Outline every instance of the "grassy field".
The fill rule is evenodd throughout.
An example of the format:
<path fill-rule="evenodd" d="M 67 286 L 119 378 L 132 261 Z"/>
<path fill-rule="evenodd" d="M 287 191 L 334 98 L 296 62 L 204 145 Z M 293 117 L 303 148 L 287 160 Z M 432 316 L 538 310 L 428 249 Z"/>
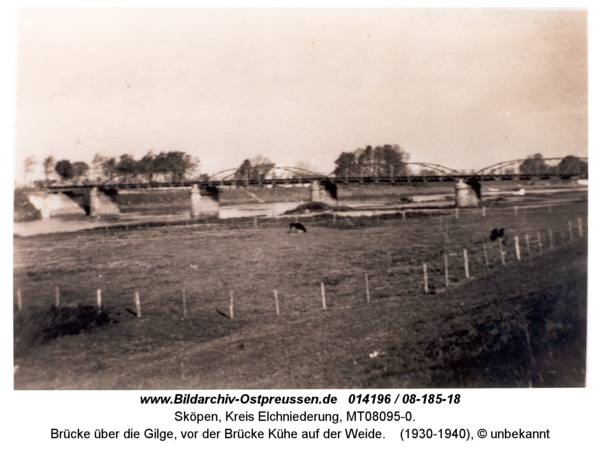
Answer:
<path fill-rule="evenodd" d="M 391 220 L 353 219 L 308 223 L 308 234 L 286 234 L 286 226 L 235 228 L 213 225 L 197 225 L 145 229 L 83 232 L 15 239 L 14 285 L 20 292 L 24 310 L 15 312 L 15 388 L 22 389 L 310 388 L 464 386 L 579 386 L 584 384 L 587 256 L 587 202 L 575 202 L 549 208 L 522 209 L 515 213 L 512 208 L 488 209 L 485 218 L 479 210 L 463 210 L 457 220 L 453 213 Z M 67 313 L 80 304 L 95 305 L 97 289 L 101 289 L 106 321 L 86 323 L 89 331 L 53 338 Z M 489 231 L 500 226 L 506 229 L 503 266 L 498 244 L 490 242 Z M 61 310 L 51 312 L 56 286 L 60 289 Z M 134 292 L 140 294 L 142 318 L 135 317 Z M 450 288 L 445 286 L 444 254 L 448 256 Z M 424 294 L 423 263 L 427 263 L 429 294 Z M 281 315 L 275 315 L 274 289 L 278 291 Z M 464 248 L 469 258 L 469 280 L 465 276 Z M 369 277 L 370 304 L 366 300 L 365 275 Z M 322 309 L 321 282 L 325 289 L 327 309 Z M 234 319 L 228 317 L 232 292 L 234 300 Z M 519 238 L 521 261 L 517 261 L 515 238 Z M 186 296 L 187 316 L 183 315 L 183 288 Z M 585 238 L 579 238 L 579 217 Z M 550 228 L 554 250 L 550 250 Z"/>

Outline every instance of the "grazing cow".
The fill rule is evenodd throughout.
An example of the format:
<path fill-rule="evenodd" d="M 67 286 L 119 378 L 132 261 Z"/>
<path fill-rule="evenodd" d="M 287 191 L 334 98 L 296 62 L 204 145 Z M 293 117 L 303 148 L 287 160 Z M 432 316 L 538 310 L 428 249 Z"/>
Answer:
<path fill-rule="evenodd" d="M 307 229 L 300 223 L 290 223 L 290 227 L 288 233 L 296 232 L 301 233 L 306 233 L 307 231 Z"/>
<path fill-rule="evenodd" d="M 504 236 L 504 228 L 496 229 L 497 228 L 493 229 L 490 235 L 490 237 L 491 241 L 495 241 L 498 239 L 502 239 Z"/>

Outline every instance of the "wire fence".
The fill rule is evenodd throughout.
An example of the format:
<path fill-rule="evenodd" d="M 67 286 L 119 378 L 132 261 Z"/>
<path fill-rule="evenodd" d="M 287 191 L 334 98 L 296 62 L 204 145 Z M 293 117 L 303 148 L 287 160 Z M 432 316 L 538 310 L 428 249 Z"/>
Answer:
<path fill-rule="evenodd" d="M 156 314 L 171 314 L 183 317 L 201 314 L 216 313 L 234 320 L 265 315 L 293 315 L 429 294 L 449 289 L 464 280 L 485 276 L 492 271 L 536 257 L 587 236 L 587 216 L 565 215 L 564 204 L 553 203 L 535 205 L 457 210 L 440 209 L 403 211 L 372 217 L 339 216 L 331 213 L 303 217 L 303 221 L 309 225 L 339 228 L 356 228 L 362 226 L 394 226 L 394 220 L 406 221 L 411 218 L 429 221 L 429 225 L 438 227 L 436 243 L 412 241 L 410 256 L 401 249 L 392 248 L 384 252 L 364 253 L 364 264 L 319 278 L 313 274 L 306 277 L 283 276 L 248 285 L 242 281 L 205 280 L 201 283 L 183 285 L 176 280 L 169 281 L 168 294 L 154 295 L 150 289 L 121 289 L 118 283 L 108 283 L 99 289 L 92 284 L 83 292 L 79 286 L 71 287 L 57 283 L 49 293 L 34 283 L 23 283 L 15 289 L 15 309 L 17 313 L 32 307 L 42 308 L 70 306 L 76 298 L 79 303 L 94 304 L 99 311 L 118 308 L 140 319 Z M 228 226 L 245 228 L 285 227 L 290 220 L 252 217 L 233 220 Z M 492 241 L 489 230 L 500 227 L 507 223 L 505 235 Z M 129 230 L 119 229 L 98 230 L 102 232 L 121 232 Z M 420 224 L 416 223 L 411 228 L 417 237 Z M 139 286 L 150 284 L 148 280 L 139 280 Z M 257 291 L 257 284 L 265 287 Z"/>

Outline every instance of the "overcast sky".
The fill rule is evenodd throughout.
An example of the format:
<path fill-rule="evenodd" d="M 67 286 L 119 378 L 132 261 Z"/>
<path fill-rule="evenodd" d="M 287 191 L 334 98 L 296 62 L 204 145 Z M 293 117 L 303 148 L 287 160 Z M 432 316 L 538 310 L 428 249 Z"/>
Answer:
<path fill-rule="evenodd" d="M 23 159 L 34 154 L 40 163 L 46 157 L 90 162 L 96 153 L 115 157 L 127 153 L 139 159 L 149 151 L 182 150 L 200 159 L 202 172 L 210 174 L 240 165 L 244 159 L 261 154 L 283 167 L 305 160 L 324 173 L 332 172 L 338 154 L 371 145 L 398 144 L 410 154 L 410 161 L 436 163 L 460 170 L 479 169 L 494 163 L 540 153 L 548 157 L 587 156 L 587 15 L 585 11 L 549 10 L 263 9 L 59 9 L 55 10 L 20 10 L 19 18 L 16 129 L 16 180 L 22 182 Z"/>

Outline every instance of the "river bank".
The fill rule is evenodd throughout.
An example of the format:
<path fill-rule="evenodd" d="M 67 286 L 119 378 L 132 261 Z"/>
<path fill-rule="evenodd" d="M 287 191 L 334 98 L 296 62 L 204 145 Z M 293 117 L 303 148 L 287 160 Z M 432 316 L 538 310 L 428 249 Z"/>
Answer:
<path fill-rule="evenodd" d="M 14 223 L 13 234 L 20 236 L 60 233 L 117 226 L 141 226 L 147 224 L 180 224 L 189 220 L 189 192 L 185 189 L 170 189 L 156 192 L 125 191 L 120 193 L 118 202 L 121 212 L 120 217 L 91 219 L 87 217 L 69 218 L 52 217 L 48 219 Z M 338 191 L 339 204 L 348 207 L 349 211 L 337 212 L 337 216 L 372 216 L 414 210 L 450 208 L 454 206 L 453 183 L 432 183 L 432 186 L 343 186 Z M 224 190 L 219 199 L 220 207 L 218 220 L 258 217 L 274 218 L 283 217 L 285 212 L 292 210 L 310 199 L 309 188 L 238 188 Z M 568 184 L 533 185 L 526 188 L 499 183 L 486 184 L 482 191 L 483 204 L 498 206 L 523 205 L 533 202 L 574 201 L 587 197 L 587 187 Z M 315 214 L 294 214 L 298 218 Z M 288 201 L 274 201 L 277 197 Z"/>

